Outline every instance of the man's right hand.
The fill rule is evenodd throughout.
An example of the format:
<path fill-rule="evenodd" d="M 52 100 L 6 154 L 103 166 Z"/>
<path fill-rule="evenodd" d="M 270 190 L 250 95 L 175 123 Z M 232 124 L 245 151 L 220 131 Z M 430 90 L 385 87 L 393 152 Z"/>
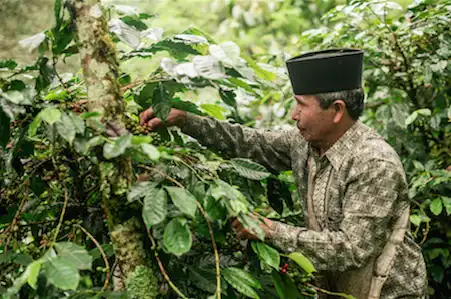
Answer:
<path fill-rule="evenodd" d="M 177 126 L 181 127 L 186 122 L 187 116 L 187 112 L 182 110 L 175 109 L 171 109 L 169 113 L 168 117 L 166 121 L 162 121 L 161 119 L 157 118 L 152 108 L 151 107 L 144 111 L 140 115 L 140 125 L 146 125 L 150 130 L 154 130 L 163 127 Z"/>

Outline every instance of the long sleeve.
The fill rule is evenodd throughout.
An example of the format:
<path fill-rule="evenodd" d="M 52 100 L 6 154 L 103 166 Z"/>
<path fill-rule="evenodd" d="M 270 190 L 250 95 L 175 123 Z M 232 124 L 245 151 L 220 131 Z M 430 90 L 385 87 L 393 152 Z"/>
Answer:
<path fill-rule="evenodd" d="M 210 148 L 217 150 L 230 157 L 235 157 L 248 158 L 267 167 L 268 169 L 278 171 L 291 169 L 290 150 L 291 139 L 294 137 L 295 131 L 284 131 L 278 132 L 264 131 L 213 119 L 206 117 L 202 117 L 188 113 L 186 124 L 181 128 L 182 132 L 195 138 L 202 144 Z"/>
<path fill-rule="evenodd" d="M 362 268 L 371 258 L 379 255 L 392 229 L 392 221 L 399 215 L 398 211 L 407 205 L 405 198 L 406 182 L 405 177 L 399 166 L 387 161 L 373 160 L 362 165 L 352 174 L 347 182 L 343 203 L 343 217 L 338 230 L 332 231 L 326 228 L 319 232 L 275 222 L 272 227 L 268 238 L 270 243 L 282 250 L 290 252 L 295 251 L 301 252 L 310 259 L 318 271 L 344 271 L 354 268 Z"/>

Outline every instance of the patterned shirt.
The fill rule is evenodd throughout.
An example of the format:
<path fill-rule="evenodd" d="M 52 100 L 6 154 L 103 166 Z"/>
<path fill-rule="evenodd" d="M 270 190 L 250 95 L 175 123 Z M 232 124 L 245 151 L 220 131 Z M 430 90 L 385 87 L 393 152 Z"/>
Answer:
<path fill-rule="evenodd" d="M 182 130 L 206 146 L 216 149 L 229 156 L 247 158 L 251 159 L 274 171 L 292 170 L 303 207 L 307 227 L 295 227 L 275 221 L 268 236 L 268 241 L 281 250 L 287 252 L 299 251 L 310 259 L 329 289 L 352 292 L 349 288 L 343 287 L 343 280 L 354 280 L 347 283 L 361 284 L 361 273 L 355 272 L 368 266 L 379 256 L 390 235 L 395 222 L 409 205 L 407 190 L 407 184 L 403 167 L 397 154 L 375 131 L 358 121 L 330 148 L 320 157 L 296 128 L 287 131 L 275 132 L 255 129 L 188 114 L 187 121 Z M 413 240 L 411 234 L 407 233 L 403 242 L 397 251 L 396 259 L 382 290 L 381 298 L 386 299 L 405 297 L 412 298 L 422 298 L 426 296 L 427 288 L 426 268 L 420 248 Z M 369 278 L 364 280 L 371 280 L 371 269 Z"/>

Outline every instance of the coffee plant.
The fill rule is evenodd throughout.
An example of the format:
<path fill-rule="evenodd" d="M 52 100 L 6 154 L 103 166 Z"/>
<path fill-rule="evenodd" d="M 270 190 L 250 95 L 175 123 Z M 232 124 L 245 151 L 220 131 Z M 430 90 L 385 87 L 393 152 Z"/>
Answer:
<path fill-rule="evenodd" d="M 172 107 L 198 114 L 224 119 L 227 114 L 233 122 L 244 122 L 238 112 L 236 98 L 237 91 L 259 97 L 269 90 L 286 83 L 276 81 L 276 75 L 253 61 L 241 59 L 239 46 L 231 42 L 219 44 L 196 28 L 190 28 L 174 36 L 161 36 L 156 43 L 150 37 L 156 33 L 144 21 L 152 17 L 125 6 L 101 7 L 95 0 L 89 5 L 79 1 L 56 1 L 54 7 L 55 27 L 23 40 L 21 44 L 41 54 L 34 65 L 19 66 L 14 60 L 2 60 L 0 66 L 7 74 L 1 81 L 1 206 L 1 292 L 5 298 L 27 297 L 51 298 L 58 297 L 85 298 L 196 298 L 212 296 L 219 298 L 299 297 L 302 292 L 313 298 L 317 290 L 309 284 L 314 270 L 309 261 L 298 252 L 286 256 L 262 242 L 238 240 L 230 228 L 230 220 L 236 218 L 263 240 L 262 230 L 255 219 L 247 214 L 255 210 L 262 214 L 295 219 L 300 212 L 292 204 L 284 205 L 280 195 L 291 197 L 286 174 L 279 175 L 252 161 L 240 158 L 228 159 L 204 148 L 175 129 L 150 131 L 148 127 L 139 125 L 138 112 L 152 106 L 157 116 L 164 120 Z M 131 80 L 131 75 L 120 72 L 119 63 L 132 59 L 152 59 L 158 51 L 166 54 L 159 66 L 146 78 Z M 197 105 L 183 99 L 186 94 L 207 87 L 217 90 L 217 102 Z M 59 74 L 55 66 L 76 53 L 81 56 L 83 71 L 76 74 Z M 287 276 L 287 266 L 280 268 L 281 261 L 291 267 Z M 266 188 L 268 181 L 274 192 Z"/>

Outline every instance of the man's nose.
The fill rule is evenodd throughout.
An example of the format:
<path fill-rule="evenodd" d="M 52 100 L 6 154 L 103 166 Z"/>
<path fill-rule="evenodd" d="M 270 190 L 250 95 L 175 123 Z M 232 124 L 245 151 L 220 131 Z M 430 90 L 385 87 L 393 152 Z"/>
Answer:
<path fill-rule="evenodd" d="M 295 107 L 293 111 L 291 116 L 292 118 L 292 120 L 297 121 L 299 120 L 299 112 L 297 107 Z"/>

